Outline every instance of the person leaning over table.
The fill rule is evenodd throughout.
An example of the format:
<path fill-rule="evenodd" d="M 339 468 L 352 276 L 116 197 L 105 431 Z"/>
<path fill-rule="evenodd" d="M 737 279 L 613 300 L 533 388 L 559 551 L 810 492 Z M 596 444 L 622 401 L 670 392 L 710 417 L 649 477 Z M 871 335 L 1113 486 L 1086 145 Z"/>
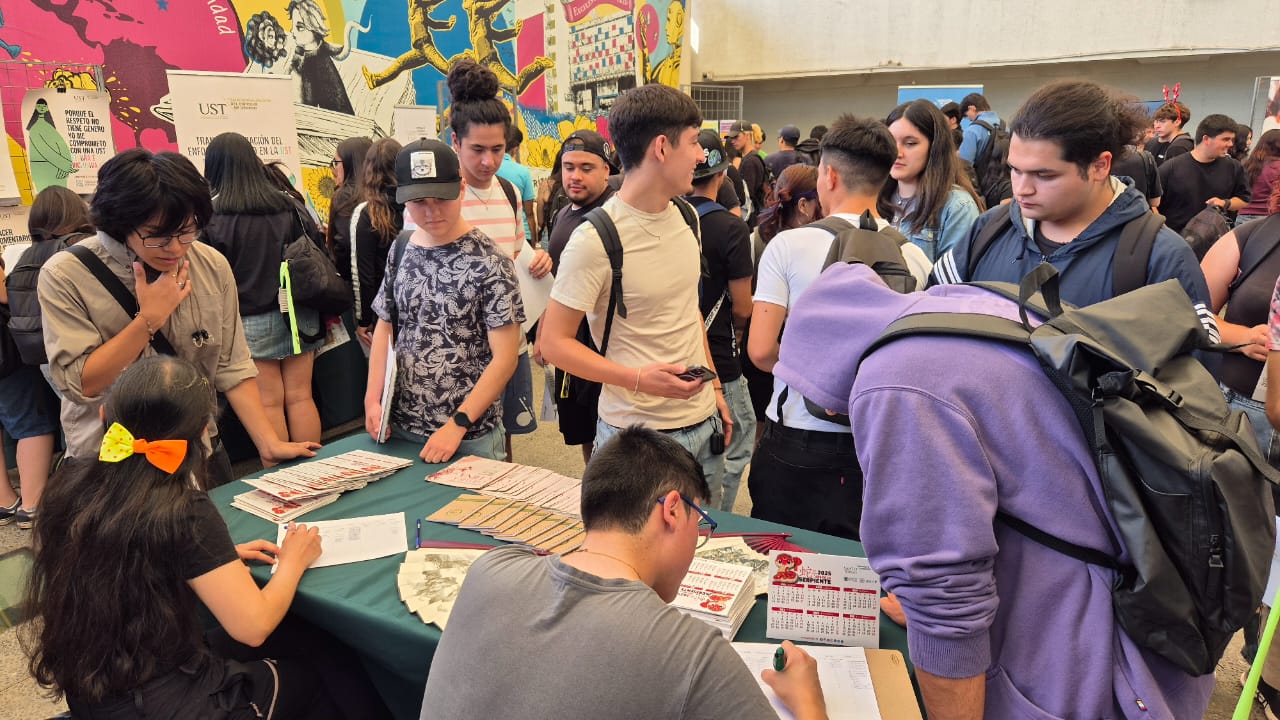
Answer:
<path fill-rule="evenodd" d="M 579 549 L 562 556 L 540 556 L 525 546 L 506 546 L 485 553 L 470 567 L 432 661 L 420 714 L 421 720 L 467 718 L 538 720 L 629 718 L 775 720 L 778 716 L 728 641 L 714 628 L 667 605 L 674 598 L 700 544 L 700 524 L 715 525 L 700 507 L 711 499 L 699 461 L 673 437 L 655 430 L 633 426 L 620 430 L 594 452 L 582 478 L 581 513 L 586 535 Z M 773 689 L 797 720 L 821 720 L 827 717 L 815 659 L 790 642 L 783 642 L 786 663 L 784 671 L 764 670 L 760 678 Z"/>
<path fill-rule="evenodd" d="M 171 152 L 154 153 L 137 147 L 118 154 L 101 167 L 90 213 L 99 233 L 78 243 L 100 261 L 136 302 L 138 309 L 132 316 L 73 252 L 57 252 L 41 269 L 38 285 L 46 349 L 54 382 L 63 395 L 61 417 L 69 457 L 95 457 L 104 431 L 98 412 L 105 395 L 118 376 L 138 358 L 159 353 L 156 340 L 162 335 L 176 355 L 195 364 L 216 391 L 223 392 L 266 463 L 314 456 L 315 442 L 287 442 L 276 435 L 264 411 L 239 313 L 236 283 L 226 258 L 209 246 L 195 242 L 213 212 L 208 186 L 187 157 Z M 232 480 L 230 461 L 217 438 L 211 438 L 209 488 Z"/>

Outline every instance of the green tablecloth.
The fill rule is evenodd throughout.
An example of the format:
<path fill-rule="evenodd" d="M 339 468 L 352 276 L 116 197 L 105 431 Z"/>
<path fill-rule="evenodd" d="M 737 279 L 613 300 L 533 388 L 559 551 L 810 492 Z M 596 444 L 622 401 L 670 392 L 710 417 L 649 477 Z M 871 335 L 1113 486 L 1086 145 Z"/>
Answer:
<path fill-rule="evenodd" d="M 291 610 L 327 630 L 358 651 L 396 718 L 416 718 L 431 661 L 441 633 L 436 627 L 425 625 L 400 602 L 395 578 L 402 559 L 401 555 L 364 562 L 309 570 L 303 577 Z M 300 522 L 405 512 L 408 545 L 414 544 L 416 520 L 436 511 L 461 493 L 460 489 L 424 482 L 424 478 L 445 465 L 424 465 L 416 456 L 421 446 L 396 440 L 378 446 L 364 433 L 331 443 L 320 451 L 321 457 L 362 449 L 415 459 L 412 466 L 357 491 L 346 493 L 337 502 L 304 515 Z M 863 556 L 860 543 L 727 513 L 711 511 L 723 532 L 783 530 L 792 533 L 791 541 L 814 552 Z M 229 506 L 233 495 L 253 489 L 239 480 L 210 492 L 237 543 L 263 538 L 275 541 L 275 525 Z M 423 523 L 423 538 L 493 544 L 501 544 L 481 534 L 435 523 Z M 765 602 L 759 598 L 735 640 L 751 642 L 765 642 Z M 879 646 L 907 653 L 905 630 L 881 616 Z M 270 578 L 268 566 L 254 565 L 252 574 L 260 584 Z"/>

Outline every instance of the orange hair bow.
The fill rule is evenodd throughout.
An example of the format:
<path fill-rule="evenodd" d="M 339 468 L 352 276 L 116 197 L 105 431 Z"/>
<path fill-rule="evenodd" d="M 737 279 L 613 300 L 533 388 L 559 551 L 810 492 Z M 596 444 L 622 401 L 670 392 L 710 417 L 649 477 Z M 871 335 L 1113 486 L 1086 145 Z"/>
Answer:
<path fill-rule="evenodd" d="M 170 440 L 148 441 L 144 439 L 135 439 L 128 429 L 114 421 L 104 436 L 100 449 L 99 460 L 112 463 L 119 462 L 136 454 L 143 454 L 150 464 L 170 474 L 176 472 L 183 462 L 189 446 L 187 440 Z"/>

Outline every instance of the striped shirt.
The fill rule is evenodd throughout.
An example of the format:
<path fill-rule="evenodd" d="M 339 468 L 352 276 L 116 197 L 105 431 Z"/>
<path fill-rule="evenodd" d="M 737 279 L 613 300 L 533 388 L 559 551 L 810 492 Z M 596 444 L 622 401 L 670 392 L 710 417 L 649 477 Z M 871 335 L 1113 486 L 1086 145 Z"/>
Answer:
<path fill-rule="evenodd" d="M 512 258 L 525 242 L 525 234 L 523 226 L 496 177 L 487 189 L 481 189 L 469 184 L 463 196 L 462 215 L 466 221 L 491 239 L 499 249 Z M 520 193 L 517 187 L 515 191 L 518 208 L 521 202 Z"/>

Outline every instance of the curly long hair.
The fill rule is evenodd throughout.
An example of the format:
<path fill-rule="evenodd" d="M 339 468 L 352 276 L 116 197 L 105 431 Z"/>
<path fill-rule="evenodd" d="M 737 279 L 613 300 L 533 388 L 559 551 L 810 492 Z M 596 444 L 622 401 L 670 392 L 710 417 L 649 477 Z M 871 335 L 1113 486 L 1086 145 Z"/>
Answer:
<path fill-rule="evenodd" d="M 894 217 L 896 209 L 891 201 L 898 188 L 898 180 L 890 176 L 882 187 L 876 208 L 883 217 L 900 222 L 905 221 L 912 229 L 936 228 L 953 186 L 958 186 L 972 197 L 982 208 L 982 201 L 974 190 L 958 158 L 953 136 L 945 116 L 930 100 L 915 100 L 898 106 L 886 117 L 886 127 L 903 118 L 915 128 L 930 142 L 924 168 L 918 179 L 918 189 L 911 207 L 899 218 Z"/>
<path fill-rule="evenodd" d="M 382 138 L 373 144 L 366 155 L 364 167 L 360 181 L 361 193 L 367 204 L 365 210 L 368 214 L 372 226 L 378 235 L 381 247 L 387 247 L 399 232 L 400 226 L 396 222 L 396 216 L 403 210 L 393 206 L 388 195 L 388 188 L 394 188 L 397 184 L 395 168 L 397 155 L 402 148 L 401 144 L 393 138 Z"/>
<path fill-rule="evenodd" d="M 1249 156 L 1243 164 L 1250 187 L 1266 165 L 1275 160 L 1280 159 L 1280 129 L 1273 129 L 1263 133 L 1258 140 Z"/>
<path fill-rule="evenodd" d="M 799 212 L 798 204 L 801 199 L 811 199 L 817 202 L 817 168 L 812 166 L 797 164 L 785 168 L 775 181 L 775 201 L 762 210 L 759 216 L 759 230 L 762 240 L 767 243 L 780 232 L 798 227 L 804 224 Z"/>
<path fill-rule="evenodd" d="M 251 16 L 246 25 L 243 51 L 248 58 L 264 66 L 270 66 L 287 55 L 286 38 L 287 34 L 278 20 L 269 11 L 262 11 Z M 268 28 L 273 29 L 275 33 L 275 42 L 269 45 L 262 35 L 263 31 Z"/>
<path fill-rule="evenodd" d="M 51 479 L 41 501 L 41 514 L 33 535 L 34 558 L 25 606 L 36 618 L 22 635 L 31 674 L 40 684 L 84 702 L 99 702 L 135 687 L 187 658 L 166 657 L 164 653 L 203 648 L 194 595 L 183 578 L 184 550 L 200 539 L 192 537 L 191 514 L 195 496 L 191 485 L 204 486 L 208 454 L 202 440 L 216 409 L 211 384 L 195 366 L 185 360 L 163 355 L 138 360 L 120 375 L 104 407 L 106 423 L 119 422 L 137 438 L 187 440 L 187 455 L 176 473 L 165 473 L 137 454 L 115 463 L 83 459 L 64 463 Z"/>

